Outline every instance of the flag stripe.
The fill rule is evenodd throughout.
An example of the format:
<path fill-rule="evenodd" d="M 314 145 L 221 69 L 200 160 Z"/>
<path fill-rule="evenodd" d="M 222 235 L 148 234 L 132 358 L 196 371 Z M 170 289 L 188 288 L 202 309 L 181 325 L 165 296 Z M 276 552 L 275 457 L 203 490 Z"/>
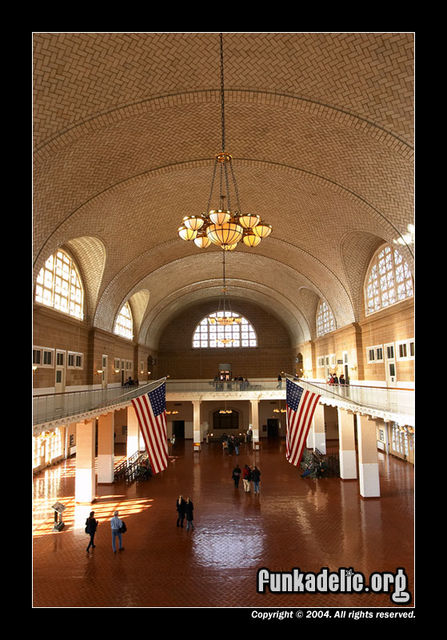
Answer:
<path fill-rule="evenodd" d="M 314 413 L 321 395 L 305 390 L 299 385 L 291 381 L 287 380 L 287 419 L 286 442 L 286 459 L 295 466 L 299 465 Z"/>
<path fill-rule="evenodd" d="M 153 472 L 158 473 L 167 468 L 168 462 L 167 427 L 166 420 L 165 399 L 164 395 L 165 391 L 165 387 L 162 388 L 158 387 L 150 392 L 131 400 L 135 409 L 140 429 L 142 434 Z"/>

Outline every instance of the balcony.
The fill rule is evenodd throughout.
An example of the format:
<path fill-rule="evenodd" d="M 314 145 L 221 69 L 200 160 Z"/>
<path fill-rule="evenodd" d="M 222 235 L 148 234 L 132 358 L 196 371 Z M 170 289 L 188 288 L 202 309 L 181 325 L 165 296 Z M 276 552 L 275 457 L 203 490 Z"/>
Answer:
<path fill-rule="evenodd" d="M 54 394 L 34 395 L 33 400 L 33 425 L 36 433 L 46 426 L 53 426 L 92 418 L 108 411 L 124 408 L 131 403 L 132 398 L 148 392 L 160 382 L 154 381 L 140 386 L 127 388 L 117 387 Z M 407 425 L 414 426 L 415 399 L 413 390 L 408 390 L 367 386 L 355 383 L 348 386 L 330 386 L 320 381 L 300 380 L 300 384 L 306 389 L 322 394 L 321 403 L 342 408 Z M 276 379 L 251 379 L 248 384 L 239 382 L 217 382 L 202 380 L 166 380 L 166 401 L 202 401 L 221 400 L 224 395 L 227 400 L 286 400 L 286 381 L 284 377 L 280 389 Z"/>

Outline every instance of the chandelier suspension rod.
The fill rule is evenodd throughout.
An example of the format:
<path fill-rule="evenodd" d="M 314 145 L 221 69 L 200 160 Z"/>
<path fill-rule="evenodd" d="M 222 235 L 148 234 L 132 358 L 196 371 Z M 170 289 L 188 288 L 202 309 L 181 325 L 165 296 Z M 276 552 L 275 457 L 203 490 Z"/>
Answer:
<path fill-rule="evenodd" d="M 221 86 L 220 92 L 221 94 L 221 119 L 222 141 L 222 151 L 225 151 L 225 119 L 224 96 L 224 73 L 223 50 L 223 33 L 220 33 L 220 64 Z"/>

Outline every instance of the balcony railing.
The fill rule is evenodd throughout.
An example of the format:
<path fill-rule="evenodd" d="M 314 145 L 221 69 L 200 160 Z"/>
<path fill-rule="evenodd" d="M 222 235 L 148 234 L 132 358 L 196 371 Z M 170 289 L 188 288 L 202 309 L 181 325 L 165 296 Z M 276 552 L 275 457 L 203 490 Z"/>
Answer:
<path fill-rule="evenodd" d="M 117 387 L 78 391 L 63 393 L 36 395 L 33 398 L 33 425 L 42 424 L 68 417 L 74 417 L 103 408 L 116 405 L 129 403 L 132 398 L 149 391 L 157 385 L 159 381 L 154 381 L 144 385 L 137 386 L 133 388 Z"/>
<path fill-rule="evenodd" d="M 76 418 L 103 408 L 129 404 L 133 398 L 149 391 L 160 383 L 163 379 L 129 389 L 118 387 L 54 394 L 34 395 L 33 400 L 33 425 L 41 425 L 69 418 Z M 325 400 L 339 405 L 345 403 L 350 405 L 354 409 L 368 409 L 389 413 L 393 420 L 393 415 L 408 416 L 410 425 L 414 422 L 415 401 L 413 390 L 407 390 L 357 385 L 344 386 L 340 385 L 332 386 L 323 382 L 300 379 L 299 381 L 305 388 L 321 393 Z M 256 397 L 262 400 L 263 392 L 270 392 L 265 394 L 266 398 L 286 399 L 286 381 L 284 377 L 281 386 L 276 379 L 253 379 L 247 382 L 234 381 L 180 380 L 167 379 L 167 401 L 171 394 L 184 394 L 186 401 L 189 394 L 199 394 L 203 400 L 216 394 L 231 393 L 234 399 L 240 399 Z"/>

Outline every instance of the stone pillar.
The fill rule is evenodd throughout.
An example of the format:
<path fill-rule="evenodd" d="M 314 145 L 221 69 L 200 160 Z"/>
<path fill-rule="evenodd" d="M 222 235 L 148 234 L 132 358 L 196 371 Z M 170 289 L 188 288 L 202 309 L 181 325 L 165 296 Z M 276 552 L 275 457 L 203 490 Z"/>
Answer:
<path fill-rule="evenodd" d="M 259 449 L 259 400 L 257 399 L 255 400 L 250 400 L 251 414 L 251 422 L 253 434 L 253 440 L 252 438 L 253 446 L 254 451 Z"/>
<path fill-rule="evenodd" d="M 136 412 L 132 404 L 127 407 L 127 444 L 126 457 L 129 458 L 140 450 L 139 444 L 140 442 L 140 432 L 138 420 Z"/>
<path fill-rule="evenodd" d="M 194 451 L 200 451 L 201 447 L 201 440 L 202 440 L 201 436 L 200 415 L 200 411 L 201 401 L 199 400 L 192 401 L 193 407 L 193 443 Z"/>
<path fill-rule="evenodd" d="M 326 454 L 326 440 L 325 427 L 324 408 L 323 404 L 318 403 L 315 409 L 312 426 L 314 434 L 314 449 L 318 449 L 322 454 Z"/>
<path fill-rule="evenodd" d="M 76 423 L 76 461 L 75 484 L 75 503 L 91 503 L 95 501 L 96 497 L 95 456 L 95 419 Z"/>
<path fill-rule="evenodd" d="M 337 409 L 338 417 L 339 443 L 340 478 L 345 479 L 357 479 L 357 464 L 355 444 L 355 438 L 354 425 L 355 415 L 351 412 L 339 407 Z"/>
<path fill-rule="evenodd" d="M 107 414 L 99 416 L 98 423 L 98 462 L 97 466 L 98 472 L 98 483 L 102 483 L 106 484 L 113 483 L 114 479 L 114 422 L 115 412 L 113 411 Z"/>
<path fill-rule="evenodd" d="M 368 416 L 359 415 L 357 419 L 358 451 L 359 455 L 359 471 L 360 495 L 364 497 L 380 497 L 380 489 L 377 448 L 376 425 L 375 420 L 371 420 Z"/>

